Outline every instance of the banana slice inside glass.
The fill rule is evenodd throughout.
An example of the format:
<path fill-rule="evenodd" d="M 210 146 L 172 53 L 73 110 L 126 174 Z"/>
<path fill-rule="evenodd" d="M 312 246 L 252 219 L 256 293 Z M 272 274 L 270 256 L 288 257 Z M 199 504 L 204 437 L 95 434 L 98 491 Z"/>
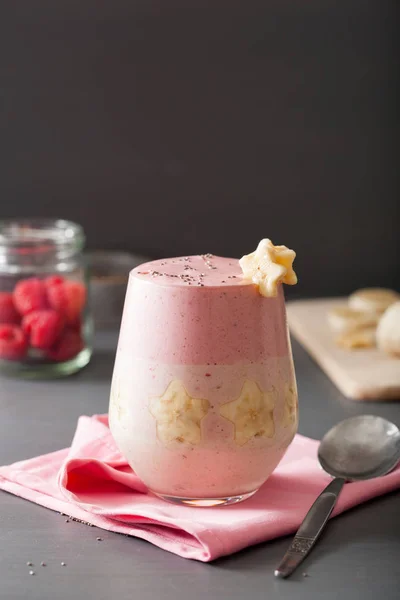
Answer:
<path fill-rule="evenodd" d="M 234 438 L 237 445 L 242 446 L 253 438 L 263 437 L 270 438 L 274 437 L 275 429 L 273 413 L 275 402 L 275 397 L 276 393 L 274 388 L 267 392 L 263 392 L 255 381 L 247 380 L 243 385 L 240 395 L 234 400 L 222 405 L 220 409 L 220 415 L 232 422 L 234 426 Z"/>
<path fill-rule="evenodd" d="M 207 413 L 209 408 L 209 404 L 208 400 L 204 399 L 193 398 L 189 395 L 181 381 L 175 380 L 170 383 L 162 396 L 152 399 L 150 405 L 150 412 L 156 421 L 157 432 L 157 436 L 160 441 L 164 443 L 177 442 L 195 445 L 201 443 L 201 428 L 200 423 Z"/>
<path fill-rule="evenodd" d="M 283 415 L 283 426 L 286 427 L 294 426 L 297 422 L 298 418 L 298 398 L 296 390 L 293 385 L 287 385 L 285 388 L 285 401 Z"/>
<path fill-rule="evenodd" d="M 127 416 L 126 395 L 123 393 L 120 379 L 118 376 L 114 376 L 111 388 L 110 401 L 110 418 L 115 419 L 119 424 L 122 429 L 127 429 Z"/>

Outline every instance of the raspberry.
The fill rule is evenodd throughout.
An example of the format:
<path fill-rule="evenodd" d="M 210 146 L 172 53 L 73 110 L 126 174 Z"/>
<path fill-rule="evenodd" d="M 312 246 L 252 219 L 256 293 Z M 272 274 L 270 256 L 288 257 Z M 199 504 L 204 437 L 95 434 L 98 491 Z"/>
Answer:
<path fill-rule="evenodd" d="M 21 315 L 25 315 L 35 310 L 39 310 L 47 308 L 46 290 L 45 287 L 44 282 L 37 278 L 29 278 L 18 282 L 14 290 L 13 297 L 14 303 L 16 308 Z"/>
<path fill-rule="evenodd" d="M 56 275 L 55 276 L 51 276 L 45 279 L 44 282 L 46 288 L 52 287 L 51 286 L 63 284 L 65 281 L 64 277 Z"/>
<path fill-rule="evenodd" d="M 41 349 L 48 349 L 52 347 L 59 338 L 63 329 L 64 321 L 62 317 L 55 311 L 50 309 L 45 309 L 31 312 L 23 318 L 22 325 L 23 331 L 29 339 L 30 345 L 33 347 Z"/>
<path fill-rule="evenodd" d="M 81 319 L 79 319 L 69 323 L 69 329 L 74 331 L 81 335 L 82 331 L 82 323 Z"/>
<path fill-rule="evenodd" d="M 79 318 L 84 307 L 86 299 L 86 288 L 82 283 L 78 282 L 65 280 L 64 282 L 49 282 L 47 285 L 47 295 L 50 306 L 65 317 L 67 322 L 71 324 L 80 320 Z"/>
<path fill-rule="evenodd" d="M 11 360 L 18 360 L 24 357 L 28 348 L 27 340 L 22 329 L 14 325 L 6 324 L 2 324 L 0 327 L 0 358 Z"/>
<path fill-rule="evenodd" d="M 20 322 L 20 317 L 14 305 L 13 297 L 11 293 L 4 292 L 0 292 L 0 323 L 17 324 Z"/>
<path fill-rule="evenodd" d="M 47 352 L 47 356 L 51 359 L 58 362 L 65 361 L 71 359 L 79 353 L 83 349 L 84 345 L 83 341 L 80 335 L 76 332 L 72 330 L 66 330 L 64 334 L 59 341 Z"/>

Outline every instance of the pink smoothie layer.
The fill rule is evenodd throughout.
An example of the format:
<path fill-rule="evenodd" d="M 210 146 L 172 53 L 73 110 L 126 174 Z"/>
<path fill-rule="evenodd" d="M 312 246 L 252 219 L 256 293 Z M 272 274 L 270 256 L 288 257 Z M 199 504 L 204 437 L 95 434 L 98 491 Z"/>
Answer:
<path fill-rule="evenodd" d="M 271 356 L 287 356 L 289 351 L 286 330 L 286 319 L 282 289 L 276 298 L 266 298 L 260 295 L 256 286 L 250 281 L 244 279 L 238 260 L 207 255 L 158 260 L 141 265 L 131 272 L 128 287 L 119 343 L 119 348 L 133 357 L 169 364 L 234 364 L 242 362 L 257 362 Z"/>

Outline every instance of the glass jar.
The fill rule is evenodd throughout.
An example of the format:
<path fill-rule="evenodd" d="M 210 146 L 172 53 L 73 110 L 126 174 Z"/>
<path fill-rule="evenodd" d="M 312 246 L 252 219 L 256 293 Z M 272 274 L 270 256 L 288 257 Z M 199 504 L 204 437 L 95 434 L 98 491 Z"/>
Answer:
<path fill-rule="evenodd" d="M 88 278 L 83 255 L 85 237 L 82 227 L 66 220 L 31 219 L 22 221 L 6 220 L 0 221 L 0 373 L 25 377 L 56 377 L 72 374 L 88 364 L 92 351 L 92 322 L 88 304 Z"/>
<path fill-rule="evenodd" d="M 280 286 L 276 297 L 264 298 L 252 282 L 244 279 L 237 260 L 208 255 L 154 261 L 137 267 L 130 273 L 111 388 L 109 416 L 110 428 L 117 444 L 131 466 L 152 492 L 168 501 L 193 506 L 227 505 L 244 500 L 255 493 L 275 469 L 296 433 L 298 422 L 297 390 L 287 325 L 283 290 Z"/>

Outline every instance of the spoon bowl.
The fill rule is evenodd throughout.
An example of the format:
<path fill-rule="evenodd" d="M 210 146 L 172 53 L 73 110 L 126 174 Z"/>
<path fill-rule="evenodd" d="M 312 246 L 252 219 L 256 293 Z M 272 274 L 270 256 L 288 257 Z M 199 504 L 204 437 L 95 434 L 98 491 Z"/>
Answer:
<path fill-rule="evenodd" d="M 393 469 L 400 459 L 400 431 L 396 425 L 380 417 L 371 415 L 363 415 L 344 420 L 332 428 L 322 439 L 318 452 L 318 459 L 323 469 L 334 477 L 338 477 L 350 481 L 365 480 L 385 475 Z"/>

